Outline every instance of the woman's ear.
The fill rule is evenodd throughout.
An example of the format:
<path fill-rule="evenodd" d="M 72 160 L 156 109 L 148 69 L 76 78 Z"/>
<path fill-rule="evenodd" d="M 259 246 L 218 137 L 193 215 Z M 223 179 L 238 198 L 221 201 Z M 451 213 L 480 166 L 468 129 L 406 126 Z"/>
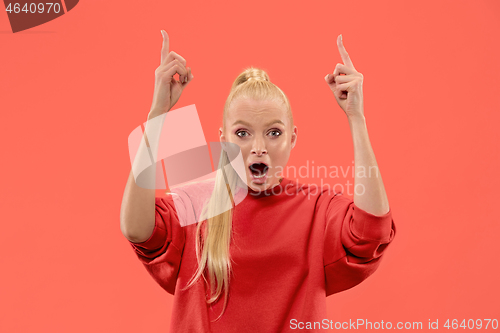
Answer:
<path fill-rule="evenodd" d="M 220 126 L 219 131 L 220 142 L 224 142 L 226 141 L 225 137 L 223 133 L 223 128 L 221 127 Z"/>
<path fill-rule="evenodd" d="M 219 129 L 219 135 L 222 149 L 225 150 L 226 150 L 226 144 L 225 146 L 226 139 L 224 134 L 223 133 L 223 129 L 221 126 Z"/>
<path fill-rule="evenodd" d="M 295 147 L 297 139 L 297 132 L 298 134 L 297 126 L 294 126 L 293 133 L 292 131 L 291 145 L 292 150 Z"/>

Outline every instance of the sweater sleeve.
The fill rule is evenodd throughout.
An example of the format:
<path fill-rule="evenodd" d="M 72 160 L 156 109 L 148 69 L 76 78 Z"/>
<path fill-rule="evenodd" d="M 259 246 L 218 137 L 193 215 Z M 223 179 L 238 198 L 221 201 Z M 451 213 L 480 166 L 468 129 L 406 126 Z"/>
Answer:
<path fill-rule="evenodd" d="M 152 235 L 146 241 L 138 243 L 129 242 L 137 256 L 148 272 L 161 287 L 171 294 L 174 294 L 176 282 L 182 257 L 185 240 L 185 230 L 179 221 L 179 217 L 183 220 L 185 213 L 186 202 L 180 197 L 170 195 L 166 197 L 155 197 L 155 226 Z"/>
<path fill-rule="evenodd" d="M 324 264 L 326 283 L 326 296 L 354 287 L 373 274 L 380 264 L 383 255 L 394 238 L 396 230 L 391 211 L 382 216 L 373 215 L 357 207 L 352 200 L 340 195 L 336 195 L 331 200 L 327 209 L 326 218 L 326 227 L 324 241 Z"/>

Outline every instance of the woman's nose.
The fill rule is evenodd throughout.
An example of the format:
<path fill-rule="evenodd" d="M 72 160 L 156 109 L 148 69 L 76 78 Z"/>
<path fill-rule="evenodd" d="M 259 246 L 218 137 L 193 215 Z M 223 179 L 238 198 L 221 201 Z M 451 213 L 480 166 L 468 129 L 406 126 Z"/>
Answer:
<path fill-rule="evenodd" d="M 267 154 L 267 150 L 263 149 L 254 149 L 253 148 L 252 153 L 258 155 L 256 156 L 261 156 L 263 154 Z"/>
<path fill-rule="evenodd" d="M 255 141 L 254 144 L 251 150 L 251 153 L 259 156 L 263 154 L 267 154 L 267 150 L 264 146 L 264 144 L 262 141 L 258 140 Z"/>

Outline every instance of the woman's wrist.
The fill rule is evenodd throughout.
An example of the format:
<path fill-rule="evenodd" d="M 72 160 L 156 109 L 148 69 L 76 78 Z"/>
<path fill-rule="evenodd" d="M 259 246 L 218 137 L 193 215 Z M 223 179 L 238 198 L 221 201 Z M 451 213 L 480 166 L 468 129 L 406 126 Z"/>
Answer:
<path fill-rule="evenodd" d="M 170 111 L 170 108 L 169 108 L 165 110 L 153 109 L 151 109 L 148 115 L 148 120 L 150 120 L 156 117 L 166 113 L 166 112 Z"/>

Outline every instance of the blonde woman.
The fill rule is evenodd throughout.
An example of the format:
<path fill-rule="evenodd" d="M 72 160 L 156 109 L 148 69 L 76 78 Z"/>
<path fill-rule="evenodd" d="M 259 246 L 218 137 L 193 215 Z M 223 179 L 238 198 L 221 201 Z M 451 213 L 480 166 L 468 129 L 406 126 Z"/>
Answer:
<path fill-rule="evenodd" d="M 175 297 L 170 332 L 286 332 L 301 329 L 312 331 L 331 328 L 326 313 L 326 297 L 355 286 L 371 275 L 379 266 L 383 255 L 394 238 L 396 231 L 388 201 L 380 175 L 364 176 L 355 173 L 355 186 L 364 188 L 362 194 L 355 193 L 352 200 L 326 186 L 321 188 L 291 180 L 281 175 L 297 142 L 298 135 L 287 96 L 271 81 L 265 71 L 250 66 L 236 77 L 224 107 L 222 125 L 219 131 L 221 144 L 238 145 L 245 165 L 243 177 L 232 168 L 230 149 L 221 151 L 218 173 L 216 179 L 180 187 L 175 196 L 155 197 L 155 190 L 142 188 L 137 185 L 131 172 L 124 194 L 121 213 L 121 230 L 142 263 L 160 286 Z M 336 66 L 334 72 L 324 77 L 339 105 L 346 114 L 353 138 L 356 168 L 378 168 L 368 137 L 363 110 L 362 84 L 363 76 L 355 70 L 339 36 L 337 44 L 344 63 Z M 163 40 L 161 64 L 156 71 L 156 81 L 153 103 L 148 119 L 164 114 L 174 106 L 184 89 L 194 77 L 182 56 L 169 50 L 168 34 L 162 30 Z M 187 225 L 181 222 L 191 213 L 198 222 Z M 231 208 L 216 214 L 219 206 L 229 204 Z M 208 201 L 199 199 L 201 193 L 210 193 Z M 235 200 L 241 192 L 246 194 L 235 205 Z M 172 78 L 177 72 L 179 80 Z"/>

